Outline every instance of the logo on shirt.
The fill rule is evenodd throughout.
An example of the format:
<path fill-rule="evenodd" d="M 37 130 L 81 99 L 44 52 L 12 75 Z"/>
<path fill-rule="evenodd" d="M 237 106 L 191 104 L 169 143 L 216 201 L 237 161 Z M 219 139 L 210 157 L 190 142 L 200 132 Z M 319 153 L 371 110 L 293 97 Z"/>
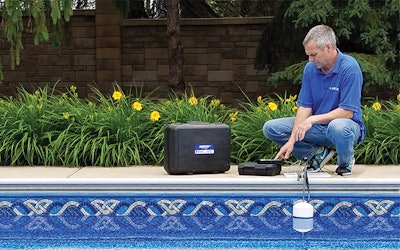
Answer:
<path fill-rule="evenodd" d="M 337 87 L 329 87 L 329 90 L 335 91 L 339 91 L 339 88 Z"/>

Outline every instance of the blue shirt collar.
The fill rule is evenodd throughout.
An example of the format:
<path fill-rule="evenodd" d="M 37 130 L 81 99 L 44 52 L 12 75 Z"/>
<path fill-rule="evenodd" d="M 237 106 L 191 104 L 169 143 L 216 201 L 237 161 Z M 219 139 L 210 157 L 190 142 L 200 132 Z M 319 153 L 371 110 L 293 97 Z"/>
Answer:
<path fill-rule="evenodd" d="M 339 70 L 341 62 L 343 59 L 343 53 L 338 49 L 337 48 L 338 55 L 337 59 L 333 68 L 331 71 L 333 73 L 338 73 L 340 69 Z"/>

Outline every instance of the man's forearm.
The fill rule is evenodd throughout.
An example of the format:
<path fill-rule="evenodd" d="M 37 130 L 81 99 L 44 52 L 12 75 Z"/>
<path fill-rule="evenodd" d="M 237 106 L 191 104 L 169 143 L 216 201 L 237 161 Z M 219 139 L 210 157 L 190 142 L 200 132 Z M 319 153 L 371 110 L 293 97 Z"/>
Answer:
<path fill-rule="evenodd" d="M 312 115 L 307 118 L 313 124 L 325 124 L 330 122 L 335 119 L 342 118 L 352 118 L 354 112 L 340 108 L 337 108 L 327 113 L 318 115 Z"/>

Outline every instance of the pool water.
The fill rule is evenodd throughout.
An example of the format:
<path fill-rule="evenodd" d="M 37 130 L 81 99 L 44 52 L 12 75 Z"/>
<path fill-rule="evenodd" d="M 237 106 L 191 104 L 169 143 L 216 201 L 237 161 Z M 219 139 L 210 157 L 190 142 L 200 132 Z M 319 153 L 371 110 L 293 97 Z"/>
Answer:
<path fill-rule="evenodd" d="M 313 194 L 310 201 L 315 210 L 313 219 L 298 219 L 292 217 L 292 208 L 294 203 L 299 201 L 299 195 L 283 193 L 259 194 L 197 193 L 184 194 L 170 193 L 127 194 L 71 193 L 25 193 L 9 194 L 0 194 L 0 249 L 124 249 L 128 248 L 147 249 L 283 249 L 291 248 L 302 249 L 332 249 L 343 248 L 366 249 L 400 249 L 400 194 Z"/>

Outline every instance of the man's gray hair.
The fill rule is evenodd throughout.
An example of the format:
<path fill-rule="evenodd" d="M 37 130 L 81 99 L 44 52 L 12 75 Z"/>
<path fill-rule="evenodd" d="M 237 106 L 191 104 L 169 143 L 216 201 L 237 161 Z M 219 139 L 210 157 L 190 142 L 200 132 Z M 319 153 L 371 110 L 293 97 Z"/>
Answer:
<path fill-rule="evenodd" d="M 309 30 L 303 41 L 303 46 L 311 40 L 313 40 L 316 44 L 318 48 L 323 49 L 327 44 L 331 44 L 336 50 L 336 37 L 334 31 L 329 26 L 323 25 L 317 25 Z"/>

